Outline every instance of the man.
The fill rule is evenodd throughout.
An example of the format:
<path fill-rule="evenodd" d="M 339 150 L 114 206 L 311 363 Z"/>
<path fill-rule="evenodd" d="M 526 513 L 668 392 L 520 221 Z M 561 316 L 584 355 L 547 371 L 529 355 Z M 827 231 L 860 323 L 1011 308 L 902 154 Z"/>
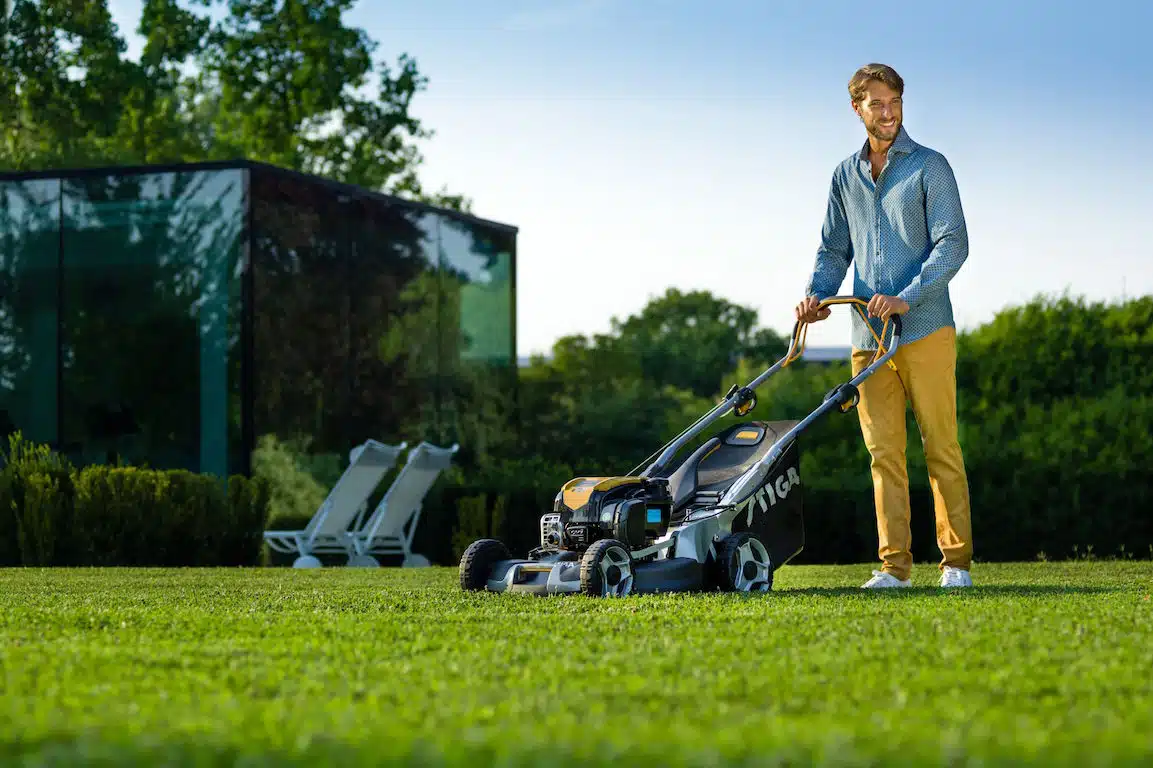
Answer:
<path fill-rule="evenodd" d="M 912 141 L 902 123 L 903 80 L 889 65 L 869 64 L 853 74 L 848 85 L 852 107 L 863 123 L 868 137 L 861 149 L 839 164 L 834 172 L 815 267 L 796 316 L 807 323 L 826 319 L 831 309 L 817 310 L 819 301 L 837 294 L 851 261 L 855 262 L 853 295 L 868 300 L 868 323 L 854 312 L 852 366 L 854 376 L 875 359 L 877 346 L 869 324 L 880 336 L 885 318 L 902 315 L 902 333 L 892 368 L 883 365 L 861 385 L 858 412 L 863 438 L 870 454 L 881 564 L 863 588 L 908 587 L 912 565 L 908 481 L 906 457 L 906 398 L 911 404 L 922 436 L 935 509 L 937 540 L 942 554 L 940 586 L 971 586 L 972 543 L 968 481 L 958 438 L 955 373 L 956 333 L 948 285 L 968 256 L 967 230 L 952 169 L 942 154 Z"/>

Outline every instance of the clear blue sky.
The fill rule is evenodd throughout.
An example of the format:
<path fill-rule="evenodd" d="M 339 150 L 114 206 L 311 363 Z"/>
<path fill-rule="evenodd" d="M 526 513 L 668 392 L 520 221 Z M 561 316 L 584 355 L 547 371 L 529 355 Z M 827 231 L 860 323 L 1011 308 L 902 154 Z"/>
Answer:
<path fill-rule="evenodd" d="M 914 139 L 944 153 L 955 169 L 970 230 L 971 258 L 951 285 L 958 321 L 963 329 L 988 321 L 1000 309 L 1044 292 L 1110 299 L 1153 292 L 1153 2 L 865 2 L 737 0 L 363 0 L 348 21 L 369 31 L 388 59 L 410 52 L 431 82 L 413 109 L 438 134 L 424 146 L 426 183 L 472 196 L 477 214 L 519 225 L 519 353 L 544 352 L 560 335 L 608 330 L 610 317 L 624 317 L 670 286 L 705 289 L 758 310 L 762 323 L 786 333 L 811 268 L 833 166 L 861 145 L 864 132 L 850 109 L 845 84 L 855 68 L 871 60 L 892 64 L 907 80 L 905 126 Z M 843 313 L 810 330 L 809 345 L 848 343 L 848 314 Z M 126 33 L 137 23 L 139 0 L 111 0 Z"/>

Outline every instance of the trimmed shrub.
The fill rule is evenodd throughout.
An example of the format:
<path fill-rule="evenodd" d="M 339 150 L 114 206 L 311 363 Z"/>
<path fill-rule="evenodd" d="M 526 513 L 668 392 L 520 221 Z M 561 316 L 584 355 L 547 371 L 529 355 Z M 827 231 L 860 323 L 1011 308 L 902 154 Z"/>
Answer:
<path fill-rule="evenodd" d="M 0 475 L 0 565 L 51 565 L 59 559 L 68 560 L 72 553 L 71 516 L 73 489 L 73 469 L 67 460 L 54 453 L 46 446 L 26 441 L 18 431 L 9 437 L 9 446 L 3 457 L 4 465 Z"/>
<path fill-rule="evenodd" d="M 253 565 L 260 563 L 261 537 L 267 517 L 269 492 L 266 482 L 233 476 L 225 487 L 216 477 L 179 470 L 160 471 L 97 466 L 85 468 L 78 474 L 76 502 L 77 530 L 86 547 L 82 564 L 152 566 L 220 566 Z"/>
<path fill-rule="evenodd" d="M 234 476 L 224 484 L 217 477 L 180 470 L 159 471 L 132 467 L 89 466 L 77 471 L 46 446 L 27 443 L 19 434 L 13 436 L 0 475 L 0 566 L 182 566 L 255 565 L 260 563 L 262 535 L 268 516 L 270 493 L 268 481 Z"/>
<path fill-rule="evenodd" d="M 14 471 L 8 466 L 4 466 L 0 471 L 0 567 L 6 567 L 18 565 L 21 561 L 16 509 L 15 490 L 16 477 Z"/>
<path fill-rule="evenodd" d="M 221 559 L 219 564 L 229 566 L 258 565 L 262 562 L 263 532 L 267 526 L 270 515 L 271 486 L 267 480 L 258 477 L 252 479 L 236 474 L 229 479 L 228 490 L 228 515 L 232 525 L 227 527 L 218 547 Z"/>
<path fill-rule="evenodd" d="M 129 467 L 89 466 L 80 471 L 76 479 L 75 528 L 79 540 L 84 545 L 80 564 L 98 566 L 133 565 L 160 565 L 165 543 L 160 533 L 165 523 L 171 524 L 175 521 L 161 518 L 161 496 L 165 488 L 157 486 L 157 472 Z"/>
<path fill-rule="evenodd" d="M 69 513 L 68 477 L 44 472 L 34 472 L 24 478 L 22 504 L 16 515 L 18 539 L 22 562 L 30 566 L 49 566 L 55 562 L 58 540 L 66 536 Z"/>

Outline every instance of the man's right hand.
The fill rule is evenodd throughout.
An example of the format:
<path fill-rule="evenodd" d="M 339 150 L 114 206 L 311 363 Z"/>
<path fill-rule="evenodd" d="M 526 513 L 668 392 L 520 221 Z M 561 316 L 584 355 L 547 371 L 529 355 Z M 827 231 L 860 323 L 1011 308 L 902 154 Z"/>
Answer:
<path fill-rule="evenodd" d="M 831 315 L 831 309 L 828 307 L 818 310 L 820 300 L 813 296 L 808 296 L 795 307 L 795 315 L 798 321 L 808 323 L 817 322 L 825 319 Z"/>

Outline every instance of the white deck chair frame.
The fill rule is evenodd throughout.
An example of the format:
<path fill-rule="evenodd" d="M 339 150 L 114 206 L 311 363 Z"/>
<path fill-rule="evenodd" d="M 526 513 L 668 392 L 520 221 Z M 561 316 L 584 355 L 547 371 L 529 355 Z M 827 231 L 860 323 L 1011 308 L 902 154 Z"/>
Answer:
<path fill-rule="evenodd" d="M 321 566 L 317 554 L 342 554 L 348 551 L 347 535 L 350 525 L 357 528 L 371 496 L 383 478 L 395 465 L 407 442 L 392 446 L 372 439 L 350 450 L 349 465 L 304 529 L 300 530 L 270 530 L 264 532 L 264 539 L 270 549 L 279 553 L 298 555 L 292 566 L 296 568 L 316 568 Z"/>
<path fill-rule="evenodd" d="M 349 565 L 356 567 L 380 567 L 376 555 L 404 555 L 404 567 L 424 567 L 430 564 L 426 557 L 412 552 L 411 546 L 420 518 L 425 497 L 442 472 L 449 468 L 460 445 L 444 448 L 422 441 L 410 452 L 404 465 L 389 489 L 364 524 L 349 535 Z"/>

